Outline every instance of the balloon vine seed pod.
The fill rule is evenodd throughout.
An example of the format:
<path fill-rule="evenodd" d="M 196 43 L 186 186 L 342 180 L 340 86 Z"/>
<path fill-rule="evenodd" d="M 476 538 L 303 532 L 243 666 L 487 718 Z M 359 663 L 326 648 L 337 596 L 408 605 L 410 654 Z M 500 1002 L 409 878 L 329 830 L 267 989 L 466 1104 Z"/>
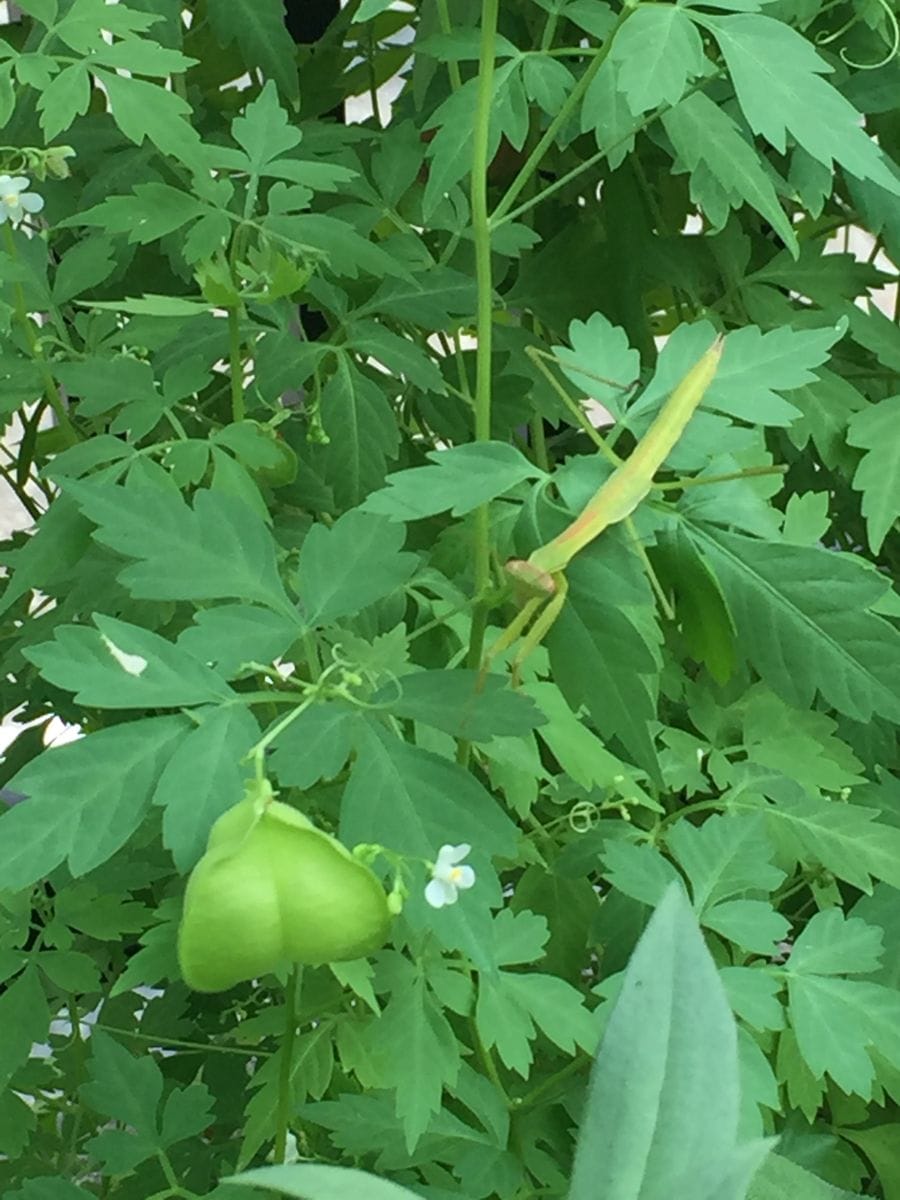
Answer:
<path fill-rule="evenodd" d="M 194 991 L 218 992 L 271 972 L 284 964 L 319 965 L 358 958 L 377 950 L 387 938 L 392 917 L 384 889 L 372 870 L 298 811 L 274 799 L 270 783 L 264 780 L 249 784 L 246 797 L 217 820 L 211 830 L 206 851 L 189 877 L 178 939 L 178 957 L 183 979 Z"/>

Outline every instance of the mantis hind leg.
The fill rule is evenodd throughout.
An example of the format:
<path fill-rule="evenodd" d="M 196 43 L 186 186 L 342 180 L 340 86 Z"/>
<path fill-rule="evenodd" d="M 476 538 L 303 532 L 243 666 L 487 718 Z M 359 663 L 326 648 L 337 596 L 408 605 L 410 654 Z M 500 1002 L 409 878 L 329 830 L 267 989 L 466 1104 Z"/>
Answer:
<path fill-rule="evenodd" d="M 545 601 L 544 596 L 537 596 L 528 601 L 486 652 L 483 659 L 480 674 L 480 684 L 484 679 L 494 658 L 513 644 L 526 628 Z"/>
<path fill-rule="evenodd" d="M 560 572 L 552 576 L 556 585 L 554 594 L 543 610 L 536 618 L 512 662 L 512 674 L 514 686 L 518 686 L 521 666 L 534 649 L 540 644 L 558 617 L 566 601 L 568 586 L 565 576 Z"/>

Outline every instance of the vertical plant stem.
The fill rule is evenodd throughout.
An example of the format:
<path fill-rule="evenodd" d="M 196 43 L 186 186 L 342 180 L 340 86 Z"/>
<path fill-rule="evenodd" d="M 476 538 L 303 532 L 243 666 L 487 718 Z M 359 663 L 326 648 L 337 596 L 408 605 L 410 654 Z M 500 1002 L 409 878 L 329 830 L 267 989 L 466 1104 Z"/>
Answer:
<path fill-rule="evenodd" d="M 40 369 L 45 394 L 55 415 L 59 427 L 66 432 L 71 445 L 80 440 L 66 410 L 61 394 L 45 360 L 41 346 L 32 322 L 28 314 L 24 290 L 20 282 L 16 280 L 14 284 L 15 310 L 17 319 L 22 328 L 28 343 L 30 353 Z M 3 227 L 6 247 L 12 261 L 18 261 L 19 257 L 12 228 L 6 221 Z"/>
<path fill-rule="evenodd" d="M 285 1024 L 282 1038 L 276 1130 L 273 1159 L 277 1165 L 285 1162 L 288 1135 L 292 1106 L 292 1074 L 293 1056 L 296 1034 L 298 1001 L 302 975 L 302 968 L 296 964 L 292 969 L 285 991 Z"/>
<path fill-rule="evenodd" d="M 452 23 L 450 17 L 448 0 L 437 0 L 437 12 L 442 33 L 448 36 L 452 31 Z M 458 61 L 448 60 L 447 67 L 452 90 L 457 91 L 461 86 L 461 78 Z"/>
<path fill-rule="evenodd" d="M 491 235 L 487 198 L 487 179 L 491 109 L 493 90 L 495 45 L 498 20 L 499 0 L 483 0 L 477 103 L 473 136 L 473 154 L 470 197 L 476 262 L 477 304 L 476 337 L 475 441 L 487 441 L 491 434 L 491 381 L 493 296 L 491 258 Z M 467 658 L 470 668 L 480 664 L 487 618 L 486 595 L 490 582 L 490 537 L 489 506 L 485 503 L 475 513 L 474 579 L 476 600 Z"/>
<path fill-rule="evenodd" d="M 243 366 L 241 353 L 239 311 L 238 306 L 230 306 L 228 311 L 230 383 L 232 414 L 232 418 L 235 423 L 244 419 L 245 411 L 243 385 Z"/>

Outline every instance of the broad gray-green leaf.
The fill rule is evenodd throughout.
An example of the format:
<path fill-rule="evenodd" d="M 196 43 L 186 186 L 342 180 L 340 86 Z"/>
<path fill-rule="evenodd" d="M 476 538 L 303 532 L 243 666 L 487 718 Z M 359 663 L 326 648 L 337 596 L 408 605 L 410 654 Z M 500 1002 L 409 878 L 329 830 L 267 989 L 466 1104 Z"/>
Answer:
<path fill-rule="evenodd" d="M 301 1200 L 417 1200 L 417 1194 L 388 1181 L 360 1170 L 319 1164 L 293 1164 L 259 1168 L 234 1176 L 226 1177 L 222 1182 L 229 1185 L 240 1185 L 272 1191 Z"/>
<path fill-rule="evenodd" d="M 656 910 L 629 963 L 598 1052 L 579 1131 L 569 1200 L 671 1200 L 674 1180 L 688 1180 L 709 1161 L 725 1160 L 736 1150 L 740 1104 L 736 1026 L 719 977 L 680 884 L 673 884 Z"/>
<path fill-rule="evenodd" d="M 76 702 L 87 706 L 114 709 L 141 708 L 168 708 L 220 702 L 231 696 L 231 689 L 219 674 L 192 658 L 190 654 L 150 630 L 96 613 L 93 618 L 95 627 L 69 625 L 56 627 L 53 641 L 24 649 L 24 656 L 37 666 L 43 677 L 56 686 L 74 692 Z"/>
<path fill-rule="evenodd" d="M 101 730 L 66 745 L 46 750 L 11 778 L 8 787 L 29 797 L 0 816 L 0 876 L 6 889 L 15 891 L 33 884 L 66 860 L 73 875 L 83 875 L 111 857 L 129 838 L 144 817 L 163 766 L 191 725 L 183 716 L 163 716 L 125 723 Z"/>

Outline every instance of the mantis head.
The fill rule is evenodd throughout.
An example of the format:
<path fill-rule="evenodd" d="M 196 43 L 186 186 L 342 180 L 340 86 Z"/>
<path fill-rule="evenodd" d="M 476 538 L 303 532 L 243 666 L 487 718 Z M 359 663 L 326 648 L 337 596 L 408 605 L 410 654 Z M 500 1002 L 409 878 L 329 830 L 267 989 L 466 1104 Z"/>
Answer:
<path fill-rule="evenodd" d="M 556 594 L 557 586 L 555 579 L 551 574 L 537 567 L 531 561 L 512 559 L 505 564 L 505 571 L 519 589 L 529 597 L 538 597 L 551 598 Z"/>

